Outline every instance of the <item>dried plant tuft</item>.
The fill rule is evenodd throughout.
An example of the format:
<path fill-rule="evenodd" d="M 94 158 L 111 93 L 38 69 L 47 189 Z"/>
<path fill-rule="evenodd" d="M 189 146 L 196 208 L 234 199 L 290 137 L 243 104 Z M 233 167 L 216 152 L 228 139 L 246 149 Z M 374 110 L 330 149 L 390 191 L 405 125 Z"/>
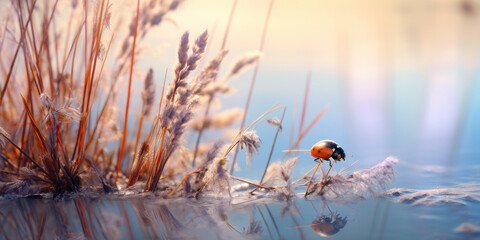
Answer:
<path fill-rule="evenodd" d="M 315 182 L 313 189 L 314 193 L 323 195 L 325 198 L 330 199 L 340 198 L 345 199 L 363 199 L 369 196 L 375 196 L 384 191 L 387 185 L 392 179 L 394 175 L 394 167 L 398 160 L 393 157 L 388 157 L 382 162 L 366 170 L 360 170 L 348 175 L 338 174 L 326 180 L 326 182 L 319 181 Z M 321 186 L 325 185 L 325 187 Z"/>
<path fill-rule="evenodd" d="M 242 134 L 240 137 L 239 144 L 241 149 L 245 149 L 246 151 L 246 158 L 247 166 L 250 166 L 252 161 L 252 155 L 254 154 L 258 154 L 258 149 L 261 145 L 261 140 L 254 130 L 252 130 Z"/>
<path fill-rule="evenodd" d="M 209 190 L 210 189 L 219 192 L 227 192 L 230 196 L 230 176 L 226 168 L 226 158 L 215 158 L 210 164 L 206 172 L 203 180 Z"/>
<path fill-rule="evenodd" d="M 154 69 L 150 68 L 144 81 L 144 88 L 142 92 L 142 98 L 144 106 L 143 109 L 143 114 L 145 117 L 149 115 L 153 106 L 153 105 L 155 98 L 155 85 L 153 81 L 153 70 Z"/>
<path fill-rule="evenodd" d="M 225 78 L 230 78 L 234 76 L 239 74 L 240 72 L 244 70 L 249 66 L 251 66 L 257 64 L 262 55 L 262 53 L 258 51 L 254 51 L 244 54 L 244 55 L 237 58 L 232 65 L 226 75 Z"/>
<path fill-rule="evenodd" d="M 0 129 L 0 149 L 3 149 L 7 143 L 8 142 L 7 138 L 10 138 L 10 136 L 1 126 Z"/>

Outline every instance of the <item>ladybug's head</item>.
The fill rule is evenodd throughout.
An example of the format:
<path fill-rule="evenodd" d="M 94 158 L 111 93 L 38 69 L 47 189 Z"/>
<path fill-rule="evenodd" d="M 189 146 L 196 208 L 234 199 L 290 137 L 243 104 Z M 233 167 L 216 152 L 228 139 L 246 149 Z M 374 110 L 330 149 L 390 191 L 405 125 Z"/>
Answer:
<path fill-rule="evenodd" d="M 333 153 L 332 156 L 332 158 L 338 161 L 342 159 L 343 159 L 344 161 L 346 156 L 344 151 L 343 148 L 339 147 L 337 147 Z"/>

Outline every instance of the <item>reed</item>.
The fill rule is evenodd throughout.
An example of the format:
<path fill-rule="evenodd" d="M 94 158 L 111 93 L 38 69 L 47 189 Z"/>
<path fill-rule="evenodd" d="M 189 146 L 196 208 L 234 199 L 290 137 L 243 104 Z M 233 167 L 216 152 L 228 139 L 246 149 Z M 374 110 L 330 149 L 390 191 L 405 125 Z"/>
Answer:
<path fill-rule="evenodd" d="M 252 96 L 255 83 L 257 74 L 258 73 L 259 65 L 257 64 L 254 69 L 254 72 L 252 76 L 251 82 L 249 87 L 249 91 L 247 97 L 244 109 L 244 114 L 241 122 L 240 129 L 242 129 L 243 128 L 245 124 L 248 111 L 250 105 L 251 97 Z M 274 2 L 274 0 L 271 0 L 269 6 L 264 24 L 260 43 L 259 48 L 259 52 L 263 51 L 265 41 L 269 23 L 270 17 Z M 230 173 L 233 173 L 236 160 L 238 152 L 238 147 L 235 151 L 232 162 L 232 164 L 230 169 Z"/>
<path fill-rule="evenodd" d="M 115 183 L 117 183 L 118 178 L 118 174 L 120 170 L 122 160 L 123 152 L 124 149 L 127 136 L 128 118 L 129 109 L 130 103 L 131 92 L 132 78 L 134 61 L 136 41 L 137 39 L 137 29 L 139 16 L 140 6 L 140 0 L 137 0 L 137 6 L 134 29 L 133 37 L 133 41 L 131 54 L 130 69 L 129 77 L 127 94 L 125 111 L 124 122 L 123 132 L 122 136 L 121 145 L 118 152 L 116 171 L 115 178 Z"/>

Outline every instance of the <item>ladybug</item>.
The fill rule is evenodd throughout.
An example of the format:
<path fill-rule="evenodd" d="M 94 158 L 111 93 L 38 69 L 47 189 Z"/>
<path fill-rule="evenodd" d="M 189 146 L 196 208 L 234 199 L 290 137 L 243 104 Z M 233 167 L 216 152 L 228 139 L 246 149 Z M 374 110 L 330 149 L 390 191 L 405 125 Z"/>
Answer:
<path fill-rule="evenodd" d="M 342 159 L 345 160 L 345 153 L 343 149 L 335 142 L 331 140 L 323 140 L 319 142 L 318 142 L 311 148 L 310 152 L 311 156 L 315 158 L 315 162 L 319 160 L 323 163 L 323 160 L 328 161 L 330 161 L 330 166 L 333 164 L 331 163 L 330 158 L 334 160 L 339 161 Z"/>

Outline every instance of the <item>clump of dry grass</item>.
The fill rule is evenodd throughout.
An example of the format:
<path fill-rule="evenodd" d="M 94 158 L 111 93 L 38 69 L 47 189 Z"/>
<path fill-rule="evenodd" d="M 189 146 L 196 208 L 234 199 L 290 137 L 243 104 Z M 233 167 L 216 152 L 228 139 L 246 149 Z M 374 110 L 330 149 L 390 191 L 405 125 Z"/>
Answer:
<path fill-rule="evenodd" d="M 241 137 L 239 141 L 240 148 L 246 150 L 246 158 L 247 166 L 251 165 L 252 159 L 252 155 L 254 154 L 258 154 L 259 150 L 257 149 L 261 146 L 261 141 L 259 137 L 254 130 L 245 133 L 241 135 Z"/>
<path fill-rule="evenodd" d="M 395 157 L 388 157 L 382 162 L 368 169 L 355 171 L 351 174 L 337 174 L 331 177 L 327 175 L 320 180 L 314 182 L 313 187 L 309 193 L 321 195 L 328 199 L 342 198 L 343 199 L 363 199 L 371 196 L 375 196 L 385 190 L 388 183 L 393 179 L 394 173 L 394 167 L 398 161 Z"/>
<path fill-rule="evenodd" d="M 266 185 L 271 185 L 275 186 L 274 193 L 279 196 L 285 196 L 287 199 L 295 195 L 294 189 L 294 185 L 292 183 L 291 178 L 291 174 L 299 158 L 300 157 L 293 157 L 284 162 L 285 163 L 277 162 L 272 164 L 268 167 L 267 172 L 264 183 Z"/>
<path fill-rule="evenodd" d="M 137 13 L 133 15 L 129 31 L 120 48 L 118 62 L 107 72 L 114 72 L 113 77 L 109 78 L 104 74 L 108 55 L 113 42 L 111 2 L 107 0 L 93 2 L 87 1 L 77 4 L 73 3 L 65 9 L 59 9 L 57 2 L 40 4 L 36 1 L 12 1 L 10 16 L 5 16 L 11 26 L 8 31 L 2 32 L 1 51 L 1 66 L 9 65 L 8 69 L 2 68 L 2 72 L 6 77 L 0 81 L 1 90 L 0 101 L 0 123 L 2 127 L 0 133 L 1 155 L 0 192 L 4 194 L 15 193 L 19 194 L 52 192 L 58 194 L 68 191 L 77 191 L 82 188 L 98 187 L 106 191 L 111 190 L 115 151 L 107 146 L 119 138 L 126 139 L 129 95 L 125 113 L 123 134 L 118 130 L 118 126 L 112 121 L 118 112 L 115 104 L 117 92 L 117 82 L 124 78 L 125 70 L 130 69 L 129 83 L 131 82 L 135 56 L 139 57 L 139 52 L 135 50 L 136 40 L 140 41 L 151 27 L 158 25 L 169 12 L 174 10 L 184 1 L 178 0 L 156 2 L 152 1 L 142 5 L 137 1 Z M 149 115 L 154 101 L 153 82 L 153 71 L 147 74 L 142 116 Z M 133 144 L 128 140 L 126 144 L 122 143 L 117 155 L 119 168 L 125 151 Z M 61 14 L 71 14 L 67 24 L 57 28 Z M 149 144 L 145 143 L 138 158 L 145 159 Z M 106 92 L 97 91 L 101 86 L 110 90 Z M 5 47 L 12 43 L 16 47 L 12 50 Z M 192 59 L 190 65 L 197 61 Z"/>

